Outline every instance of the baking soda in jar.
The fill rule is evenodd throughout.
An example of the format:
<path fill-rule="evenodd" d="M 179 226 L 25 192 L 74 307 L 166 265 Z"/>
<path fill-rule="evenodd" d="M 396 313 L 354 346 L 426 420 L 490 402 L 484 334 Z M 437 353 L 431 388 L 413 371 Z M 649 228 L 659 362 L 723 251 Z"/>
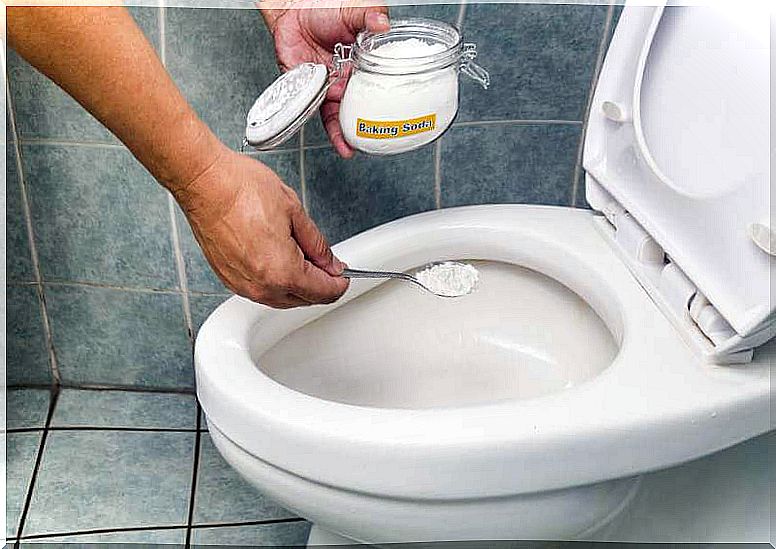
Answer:
<path fill-rule="evenodd" d="M 438 21 L 418 18 L 392 21 L 390 30 L 381 33 L 361 32 L 352 45 L 336 44 L 331 71 L 322 65 L 304 64 L 296 67 L 275 81 L 257 100 L 249 113 L 244 142 L 260 150 L 272 149 L 288 139 L 316 112 L 330 87 L 349 72 L 349 78 L 340 104 L 339 119 L 346 142 L 355 149 L 368 154 L 387 155 L 411 151 L 435 140 L 447 130 L 457 114 L 459 90 L 458 74 L 463 72 L 486 88 L 489 84 L 489 74 L 472 60 L 476 57 L 476 45 L 462 42 L 460 33 L 454 26 Z M 284 108 L 276 109 L 278 97 L 285 101 Z"/>

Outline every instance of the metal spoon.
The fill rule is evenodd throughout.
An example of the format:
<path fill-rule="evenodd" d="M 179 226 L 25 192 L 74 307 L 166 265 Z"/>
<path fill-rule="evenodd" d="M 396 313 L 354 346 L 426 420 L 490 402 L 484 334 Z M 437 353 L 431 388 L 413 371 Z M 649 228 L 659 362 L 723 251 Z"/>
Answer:
<path fill-rule="evenodd" d="M 381 271 L 375 271 L 352 269 L 344 269 L 341 276 L 353 279 L 361 278 L 366 279 L 380 279 L 385 278 L 398 279 L 410 282 L 420 287 L 426 291 L 436 296 L 450 298 L 461 297 L 461 295 L 456 295 L 444 294 L 436 292 L 422 283 L 417 277 L 403 272 Z M 426 266 L 426 268 L 430 267 L 438 263 L 453 263 L 459 265 L 464 265 L 458 262 L 447 261 L 443 262 L 432 263 Z"/>

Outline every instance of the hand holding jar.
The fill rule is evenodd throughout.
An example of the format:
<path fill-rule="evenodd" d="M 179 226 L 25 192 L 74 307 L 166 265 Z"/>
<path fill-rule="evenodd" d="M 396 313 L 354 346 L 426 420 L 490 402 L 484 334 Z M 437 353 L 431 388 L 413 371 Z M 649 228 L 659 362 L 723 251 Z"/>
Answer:
<path fill-rule="evenodd" d="M 273 148 L 292 136 L 315 112 L 331 89 L 340 86 L 346 74 L 350 76 L 339 106 L 339 122 L 344 140 L 351 148 L 370 154 L 387 155 L 414 150 L 435 140 L 444 133 L 453 121 L 458 109 L 458 73 L 463 72 L 487 88 L 489 84 L 488 72 L 472 61 L 476 56 L 476 45 L 464 44 L 458 30 L 451 25 L 428 19 L 393 20 L 389 29 L 380 31 L 361 31 L 350 45 L 339 43 L 335 46 L 331 69 L 320 64 L 302 63 L 284 74 L 259 97 L 248 115 L 245 143 L 262 150 Z"/>

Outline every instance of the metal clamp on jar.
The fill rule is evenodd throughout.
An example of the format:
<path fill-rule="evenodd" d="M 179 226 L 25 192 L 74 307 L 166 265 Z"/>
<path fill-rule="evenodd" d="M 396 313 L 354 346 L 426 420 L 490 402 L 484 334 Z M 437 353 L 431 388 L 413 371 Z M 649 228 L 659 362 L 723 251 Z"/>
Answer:
<path fill-rule="evenodd" d="M 361 32 L 353 45 L 336 44 L 330 72 L 325 66 L 308 63 L 299 65 L 276 80 L 257 100 L 248 115 L 245 142 L 260 150 L 273 148 L 291 137 L 317 110 L 331 85 L 346 74 L 349 79 L 340 106 L 339 118 L 345 140 L 355 149 L 371 154 L 388 155 L 413 150 L 433 141 L 445 132 L 457 114 L 459 90 L 458 74 L 463 73 L 475 80 L 485 89 L 490 85 L 488 72 L 473 61 L 477 55 L 475 44 L 463 43 L 460 33 L 453 25 L 433 20 L 420 18 L 393 21 L 390 30 L 381 33 Z"/>

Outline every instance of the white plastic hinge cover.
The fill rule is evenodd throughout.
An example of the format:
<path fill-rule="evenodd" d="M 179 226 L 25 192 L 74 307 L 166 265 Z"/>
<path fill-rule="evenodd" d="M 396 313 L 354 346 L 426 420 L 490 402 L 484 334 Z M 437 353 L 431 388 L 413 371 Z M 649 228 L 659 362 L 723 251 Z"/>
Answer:
<path fill-rule="evenodd" d="M 749 227 L 749 235 L 756 245 L 763 251 L 772 256 L 776 256 L 776 233 L 767 223 L 752 223 Z"/>

